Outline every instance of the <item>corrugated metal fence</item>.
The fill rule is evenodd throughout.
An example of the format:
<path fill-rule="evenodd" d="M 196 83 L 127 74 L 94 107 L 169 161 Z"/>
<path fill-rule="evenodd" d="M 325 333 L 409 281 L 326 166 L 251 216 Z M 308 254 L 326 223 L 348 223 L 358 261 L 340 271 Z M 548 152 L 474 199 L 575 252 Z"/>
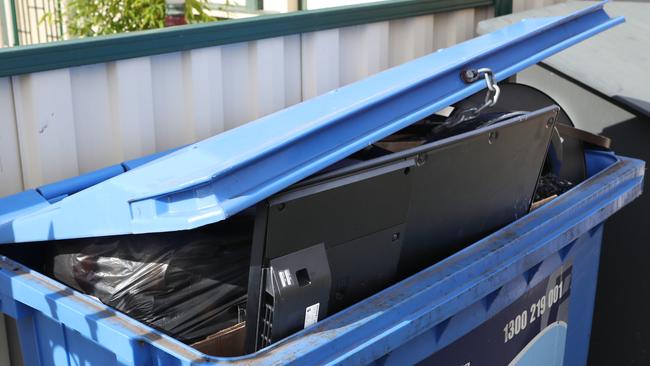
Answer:
<path fill-rule="evenodd" d="M 491 16 L 494 10 L 489 6 L 459 10 L 238 43 L 24 74 L 0 78 L 0 196 L 35 187 L 125 160 L 199 140 L 247 122 L 414 58 L 473 37 L 476 23 Z"/>
<path fill-rule="evenodd" d="M 417 57 L 471 38 L 478 22 L 494 15 L 493 6 L 478 6 L 464 9 L 276 37 L 86 65 L 12 75 L 0 79 L 0 196 L 73 176 L 125 160 L 197 141 Z M 132 38 L 124 37 L 114 46 L 116 54 Z M 0 52 L 0 61 L 13 54 Z M 513 6 L 518 7 L 523 0 L 516 0 Z"/>

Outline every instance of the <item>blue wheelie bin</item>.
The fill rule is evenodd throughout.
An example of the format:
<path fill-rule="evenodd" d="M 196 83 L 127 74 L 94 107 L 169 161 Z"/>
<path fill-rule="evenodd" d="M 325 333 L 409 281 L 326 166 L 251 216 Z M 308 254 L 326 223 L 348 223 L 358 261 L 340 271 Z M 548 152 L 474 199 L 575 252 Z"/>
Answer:
<path fill-rule="evenodd" d="M 15 325 L 24 365 L 274 365 L 367 364 L 390 365 L 583 365 L 587 357 L 604 220 L 641 194 L 645 163 L 600 150 L 584 148 L 585 180 L 545 204 L 492 233 L 368 297 L 322 318 L 327 298 L 304 308 L 304 329 L 276 339 L 265 333 L 258 336 L 270 342 L 229 357 L 227 347 L 238 342 L 222 333 L 188 345 L 38 271 L 52 246 L 81 238 L 124 236 L 190 230 L 221 222 L 269 199 L 275 210 L 262 218 L 268 223 L 296 197 L 304 197 L 304 181 L 354 153 L 446 107 L 460 101 L 573 44 L 623 21 L 609 18 L 599 3 L 567 17 L 526 21 L 395 68 L 214 137 L 168 153 L 124 163 L 95 172 L 0 199 L 0 310 Z M 272 278 L 265 284 L 284 296 L 299 288 L 317 288 L 324 272 L 284 270 L 286 256 L 272 257 L 267 273 L 251 265 L 251 273 Z M 495 146 L 509 136 L 505 126 L 495 125 L 463 135 L 483 141 L 485 146 Z M 421 153 L 399 161 L 399 177 L 414 176 L 420 166 L 430 164 Z M 283 303 L 261 308 L 273 312 L 274 320 L 257 315 L 269 332 L 279 329 Z M 334 253 L 323 254 L 323 245 L 315 244 L 301 259 L 308 268 L 321 254 L 332 260 Z M 557 113 L 557 106 L 515 118 L 513 124 Z M 229 335 L 250 331 L 252 322 L 246 318 Z M 366 256 L 351 263 L 378 273 Z M 551 118 L 535 131 L 550 131 L 555 121 Z M 390 242 L 401 242 L 400 232 L 390 228 Z M 448 141 L 458 141 L 454 137 L 435 145 L 445 152 Z M 213 356 L 210 347 L 219 347 L 223 355 Z M 338 294 L 333 294 L 329 307 L 336 303 Z M 372 172 L 385 172 L 380 164 Z"/>

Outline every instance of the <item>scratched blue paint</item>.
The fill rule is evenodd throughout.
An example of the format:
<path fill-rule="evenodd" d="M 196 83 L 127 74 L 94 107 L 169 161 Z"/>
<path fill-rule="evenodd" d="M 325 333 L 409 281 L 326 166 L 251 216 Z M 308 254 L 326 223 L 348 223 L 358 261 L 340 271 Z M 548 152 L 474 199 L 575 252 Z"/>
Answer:
<path fill-rule="evenodd" d="M 0 205 L 21 207 L 20 214 L 2 214 L 0 224 L 0 243 L 7 243 L 108 235 L 181 230 L 193 228 L 222 220 L 242 210 L 384 137 L 422 118 L 483 89 L 485 83 L 464 84 L 459 76 L 461 70 L 470 67 L 487 67 L 493 70 L 498 80 L 502 80 L 545 58 L 624 21 L 620 18 L 611 19 L 603 10 L 604 3 L 599 3 L 565 17 L 531 19 L 404 64 L 348 86 L 333 91 L 213 137 L 170 153 L 131 170 L 116 175 L 88 187 L 88 182 L 75 181 L 82 190 L 51 198 L 51 204 L 30 206 L 9 196 Z M 65 184 L 53 186 L 55 192 L 64 192 Z"/>

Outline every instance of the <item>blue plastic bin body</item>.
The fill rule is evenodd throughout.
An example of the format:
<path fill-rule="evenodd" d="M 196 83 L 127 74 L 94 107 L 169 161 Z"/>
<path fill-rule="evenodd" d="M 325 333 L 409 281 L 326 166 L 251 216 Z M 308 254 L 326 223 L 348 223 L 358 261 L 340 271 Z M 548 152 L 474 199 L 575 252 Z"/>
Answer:
<path fill-rule="evenodd" d="M 357 304 L 256 353 L 236 358 L 210 357 L 4 256 L 0 256 L 0 311 L 16 320 L 24 365 L 268 365 L 361 364 L 398 365 L 412 364 L 475 365 L 580 365 L 586 362 L 604 220 L 640 194 L 645 163 L 600 152 L 590 152 L 586 160 L 591 177 L 560 197 L 471 246 Z M 29 242 L 96 236 L 186 230 L 223 220 L 393 133 L 487 87 L 480 80 L 468 81 L 460 77 L 475 68 L 489 68 L 498 82 L 576 43 L 623 22 L 623 18 L 609 18 L 600 2 L 565 17 L 531 19 L 410 62 L 168 154 L 131 161 L 0 199 L 0 244 L 17 243 L 13 249 L 32 255 L 40 255 Z"/>
<path fill-rule="evenodd" d="M 6 257 L 0 259 L 0 305 L 2 312 L 16 320 L 25 365 L 195 365 L 256 364 L 265 365 L 358 364 L 403 365 L 416 363 L 454 365 L 499 364 L 526 365 L 582 365 L 586 363 L 596 287 L 603 222 L 611 215 L 640 194 L 645 163 L 602 152 L 588 152 L 587 163 L 590 178 L 556 199 L 504 228 L 409 278 L 357 304 L 255 354 L 234 358 L 209 357 L 89 298 Z M 542 298 L 547 305 L 545 311 L 540 310 Z"/>

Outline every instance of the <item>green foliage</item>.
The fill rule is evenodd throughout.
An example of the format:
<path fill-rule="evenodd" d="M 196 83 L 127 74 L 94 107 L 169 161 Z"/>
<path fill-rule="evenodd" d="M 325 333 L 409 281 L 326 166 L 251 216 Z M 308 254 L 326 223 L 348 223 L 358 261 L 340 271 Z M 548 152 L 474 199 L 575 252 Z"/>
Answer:
<path fill-rule="evenodd" d="M 67 0 L 66 12 L 67 29 L 70 36 L 75 36 L 79 37 L 111 34 L 164 27 L 165 13 L 165 0 Z M 212 21 L 216 20 L 205 13 L 208 0 L 185 0 L 185 13 L 188 23 Z"/>

